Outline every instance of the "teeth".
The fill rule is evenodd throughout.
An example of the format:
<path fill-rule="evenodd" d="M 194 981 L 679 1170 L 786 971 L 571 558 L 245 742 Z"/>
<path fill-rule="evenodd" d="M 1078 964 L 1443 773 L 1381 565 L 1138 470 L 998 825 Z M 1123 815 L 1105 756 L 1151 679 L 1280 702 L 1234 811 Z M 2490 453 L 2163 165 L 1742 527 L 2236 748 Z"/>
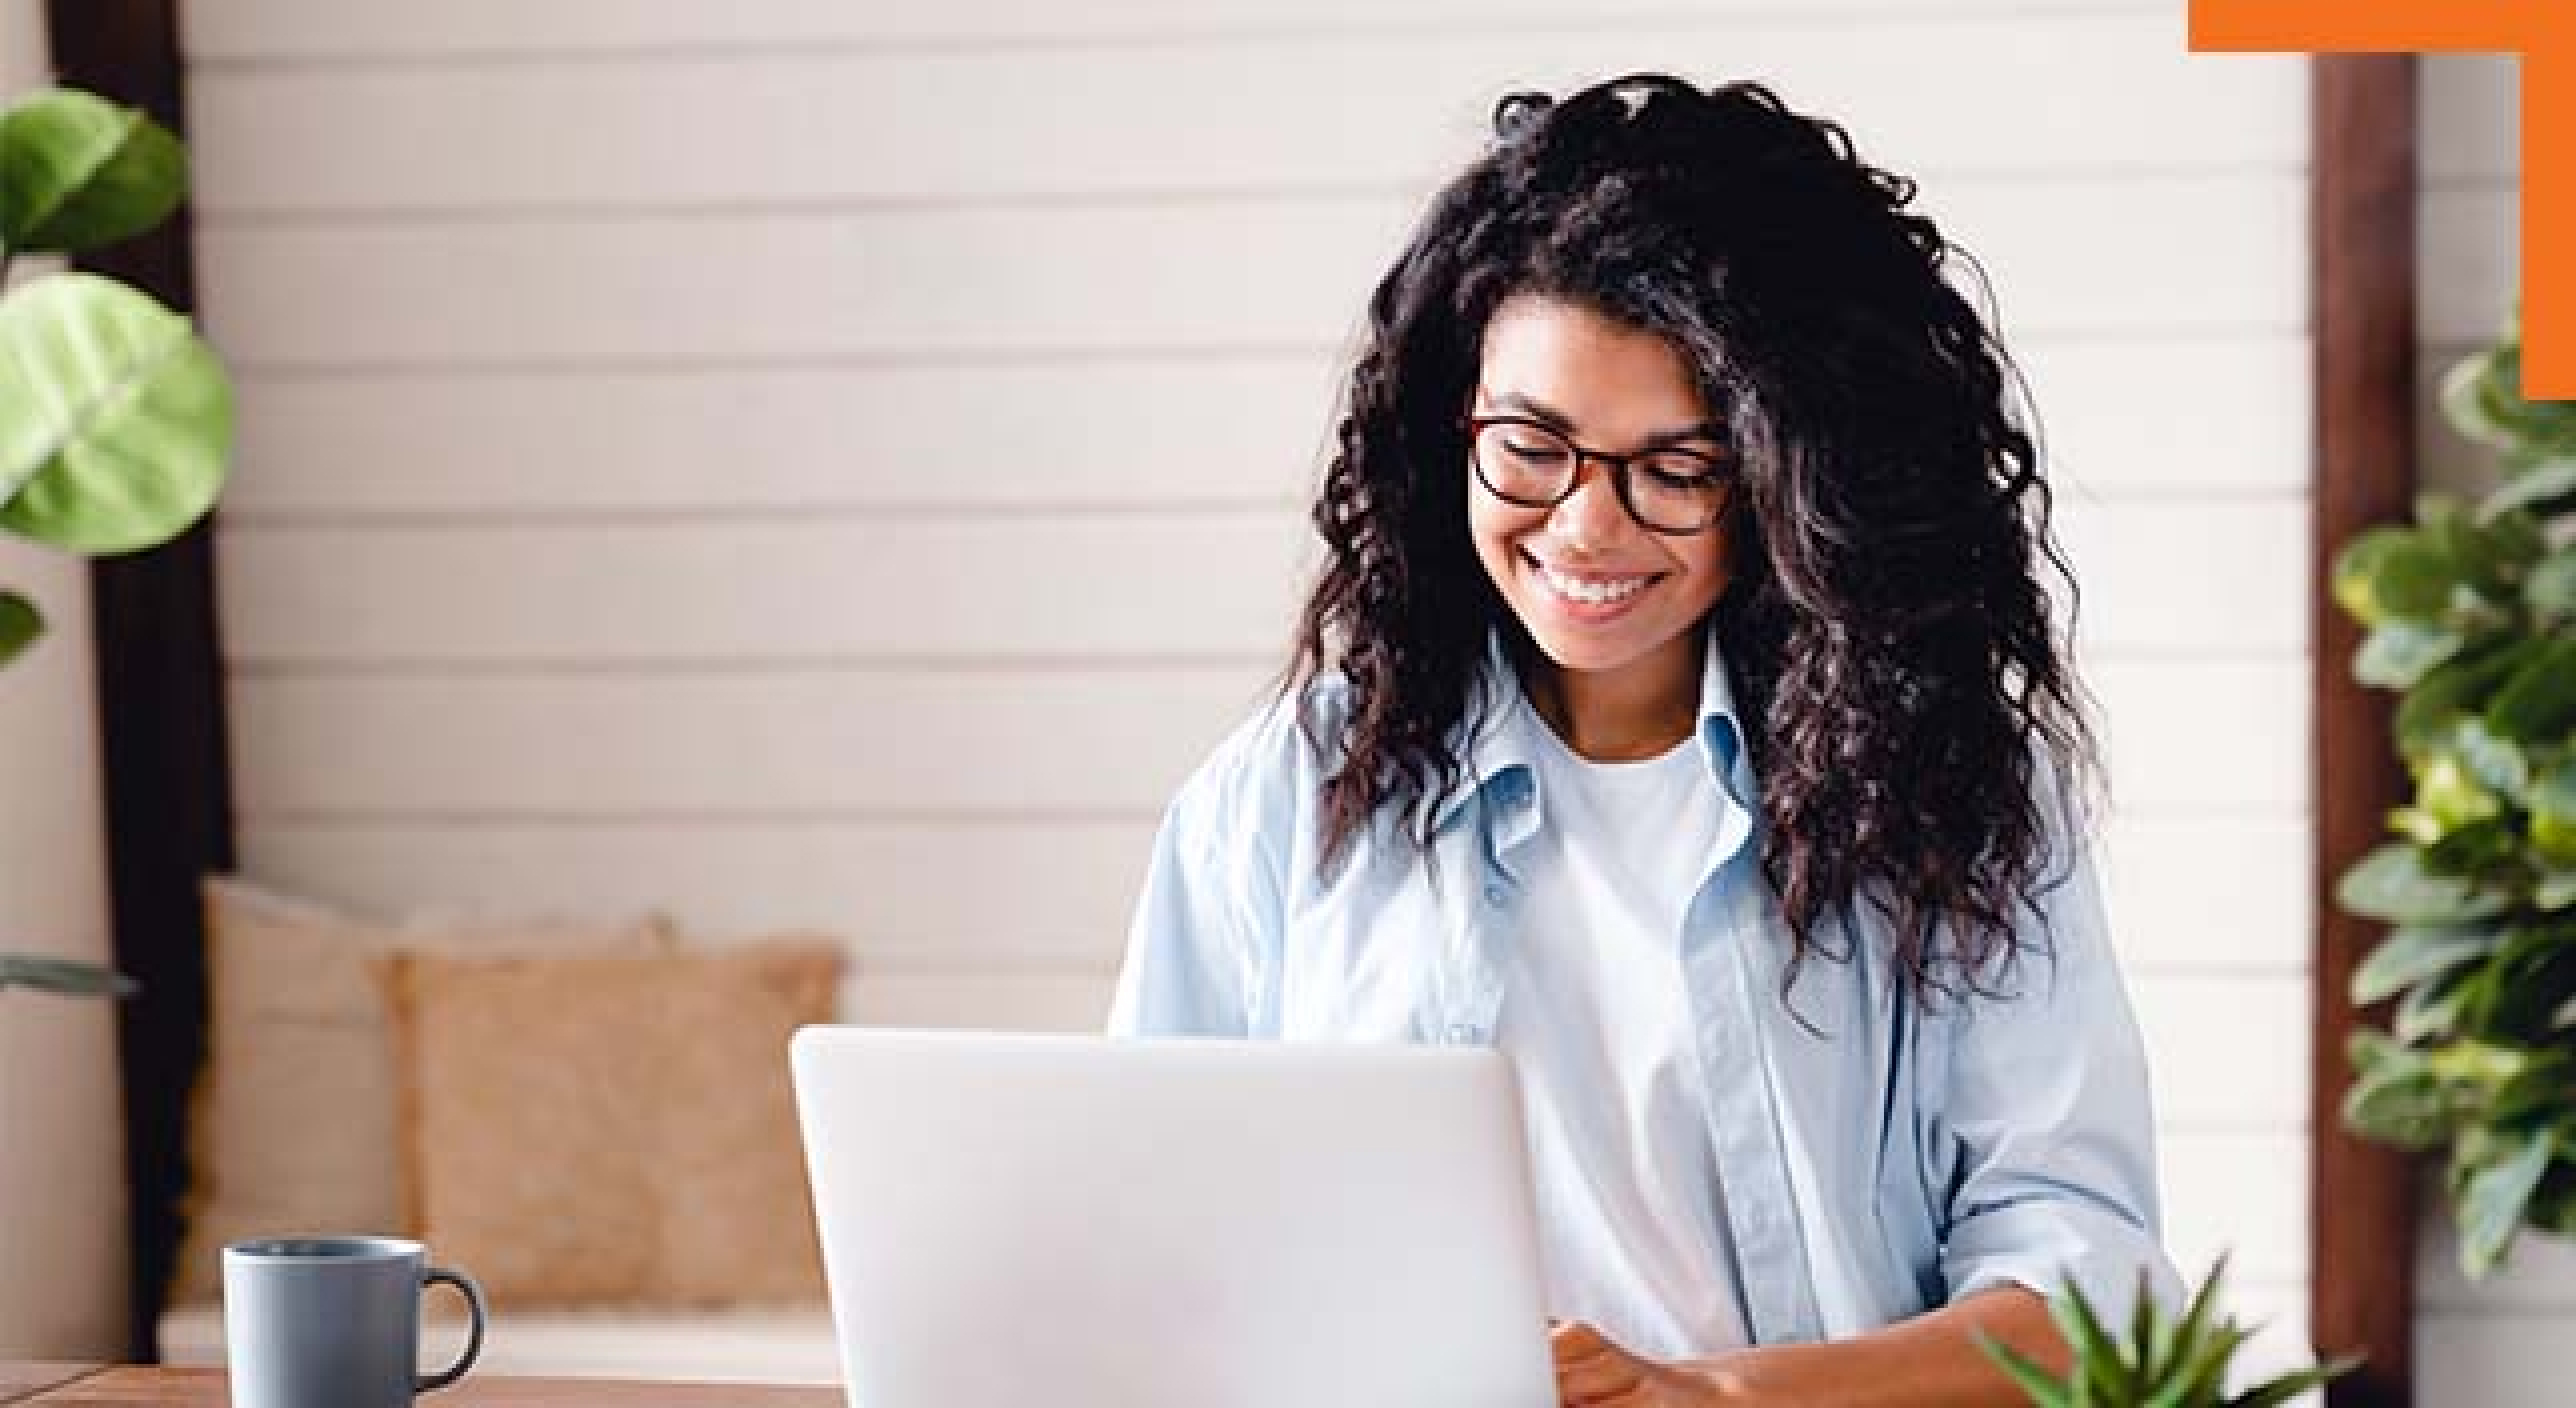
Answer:
<path fill-rule="evenodd" d="M 1577 603 L 1597 605 L 1623 600 L 1642 588 L 1649 580 L 1645 576 L 1599 581 L 1589 581 L 1564 575 L 1540 565 L 1538 570 L 1551 589 Z"/>

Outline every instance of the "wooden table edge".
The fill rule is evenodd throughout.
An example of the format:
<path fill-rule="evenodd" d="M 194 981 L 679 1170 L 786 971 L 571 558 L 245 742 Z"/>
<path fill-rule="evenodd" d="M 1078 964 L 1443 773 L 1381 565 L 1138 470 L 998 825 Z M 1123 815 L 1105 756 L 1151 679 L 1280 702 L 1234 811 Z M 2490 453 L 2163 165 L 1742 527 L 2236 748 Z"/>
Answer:
<path fill-rule="evenodd" d="M 782 1384 L 527 1377 L 470 1375 L 454 1388 L 420 1397 L 421 1408 L 844 1408 L 846 1401 L 838 1384 Z M 221 1368 L 114 1365 L 63 1365 L 79 1371 L 4 1402 L 65 1408 L 143 1408 L 165 1404 L 173 1408 L 223 1408 L 227 1400 L 226 1374 Z M 0 1386 L 17 1387 L 5 1375 L 20 1366 L 0 1362 Z"/>
<path fill-rule="evenodd" d="M 24 1403 L 39 1399 L 53 1390 L 100 1373 L 113 1366 L 92 1361 L 0 1360 L 0 1405 Z"/>

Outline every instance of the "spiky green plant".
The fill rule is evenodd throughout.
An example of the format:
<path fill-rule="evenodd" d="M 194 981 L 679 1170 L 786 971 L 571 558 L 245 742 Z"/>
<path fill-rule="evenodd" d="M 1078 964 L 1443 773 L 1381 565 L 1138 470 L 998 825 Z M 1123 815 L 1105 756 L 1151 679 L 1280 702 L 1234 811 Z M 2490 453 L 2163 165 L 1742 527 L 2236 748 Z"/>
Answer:
<path fill-rule="evenodd" d="M 1980 1344 L 2039 1408 L 2274 1408 L 2356 1367 L 2359 1359 L 2341 1359 L 2286 1374 L 2231 1392 L 2226 1381 L 2234 1358 L 2255 1332 L 2217 1310 L 2225 1268 L 2224 1257 L 2199 1286 L 2179 1319 L 2167 1316 L 2150 1293 L 2143 1271 L 2126 1339 L 2114 1337 L 2080 1289 L 2070 1285 L 2050 1299 L 2050 1313 L 2074 1356 L 2065 1374 L 2059 1375 L 1983 1335 Z"/>

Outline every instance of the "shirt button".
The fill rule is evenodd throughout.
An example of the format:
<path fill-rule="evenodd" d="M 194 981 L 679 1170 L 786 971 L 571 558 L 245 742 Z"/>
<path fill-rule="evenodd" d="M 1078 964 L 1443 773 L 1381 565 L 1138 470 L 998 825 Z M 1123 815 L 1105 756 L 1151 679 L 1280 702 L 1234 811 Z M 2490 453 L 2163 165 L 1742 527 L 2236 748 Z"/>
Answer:
<path fill-rule="evenodd" d="M 1484 897 L 1488 904 L 1500 908 L 1507 902 L 1508 893 L 1505 887 L 1499 883 L 1488 883 L 1484 890 Z"/>
<path fill-rule="evenodd" d="M 1480 1027 L 1464 1024 L 1454 1024 L 1447 1028 L 1447 1039 L 1454 1044 L 1466 1044 L 1482 1041 L 1484 1033 Z"/>

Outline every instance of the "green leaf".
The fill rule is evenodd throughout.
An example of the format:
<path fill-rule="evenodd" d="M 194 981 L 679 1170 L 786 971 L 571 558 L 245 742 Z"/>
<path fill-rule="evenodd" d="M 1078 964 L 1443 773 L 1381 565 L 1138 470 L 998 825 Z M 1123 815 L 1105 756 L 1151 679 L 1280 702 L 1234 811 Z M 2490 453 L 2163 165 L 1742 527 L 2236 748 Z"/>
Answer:
<path fill-rule="evenodd" d="M 2106 1404 L 2124 1403 L 2135 1386 L 2129 1382 L 2127 1369 L 2116 1342 L 2104 1327 L 2085 1293 L 2071 1281 L 2049 1300 L 2049 1310 L 2060 1331 L 2075 1354 L 2078 1403 L 2093 1395 Z"/>
<path fill-rule="evenodd" d="M 15 592 L 0 590 L 0 665 L 5 665 L 42 635 L 45 623 L 41 613 L 32 601 Z"/>
<path fill-rule="evenodd" d="M 2576 493 L 2576 458 L 2544 460 L 2516 473 L 2489 495 L 2481 509 L 2483 513 L 2496 514 L 2512 510 L 2551 505 L 2554 501 Z"/>
<path fill-rule="evenodd" d="M 2036 1408 L 2072 1408 L 2067 1386 L 2036 1363 L 1980 1331 L 1976 1335 L 1978 1347 L 2011 1377 Z"/>
<path fill-rule="evenodd" d="M 2485 1041 L 2458 1041 L 2426 1053 L 2426 1062 L 2438 1079 L 2456 1086 L 2493 1090 L 2521 1075 L 2534 1062 L 2533 1054 L 2522 1048 Z"/>
<path fill-rule="evenodd" d="M 2471 716 L 2458 719 L 2447 741 L 2460 764 L 2477 784 L 2505 800 L 2519 804 L 2530 787 L 2530 763 L 2521 745 L 2492 733 L 2481 717 Z"/>
<path fill-rule="evenodd" d="M 2473 1280 L 2481 1279 L 2500 1261 L 2553 1154 L 2553 1139 L 2544 1133 L 2527 1137 L 2498 1160 L 2481 1165 L 2466 1181 L 2457 1209 L 2461 1240 L 2459 1254 L 2462 1271 Z"/>
<path fill-rule="evenodd" d="M 2411 759 L 2442 743 L 2453 742 L 2457 719 L 2482 712 L 2488 695 L 2542 648 L 2541 641 L 2516 639 L 2447 661 L 2426 675 L 2407 693 L 2398 708 L 2395 721 L 2400 743 Z"/>
<path fill-rule="evenodd" d="M 2363 1361 L 2359 1356 L 2345 1356 L 2307 1369 L 2291 1372 L 2228 1400 L 2224 1408 L 2274 1408 L 2346 1374 L 2359 1367 Z"/>
<path fill-rule="evenodd" d="M 2468 588 L 2472 601 L 2479 595 L 2501 596 L 2545 546 L 2534 520 L 2526 512 L 2507 512 L 2485 522 L 2472 515 L 2465 504 L 2449 494 L 2420 495 L 2416 509 L 2425 536 L 2436 549 L 2458 587 Z M 2456 589 L 2445 600 L 2457 597 Z"/>
<path fill-rule="evenodd" d="M 2185 1388 L 2180 1401 L 2186 1404 L 2213 1404 L 2219 1402 L 2226 1374 L 2235 1356 L 2251 1337 L 2251 1332 L 2230 1321 L 2221 1321 L 2210 1333 L 2196 1355 L 2189 1359 L 2181 1373 Z"/>
<path fill-rule="evenodd" d="M 2134 1289 L 2127 1347 L 2135 1367 L 2135 1377 L 2141 1385 L 2154 1385 L 2162 1371 L 2161 1361 L 2165 1356 L 2152 1279 L 2146 1267 L 2142 1266 L 2138 1272 Z"/>
<path fill-rule="evenodd" d="M 2482 818 L 2467 820 L 2445 829 L 2421 851 L 2422 864 L 2430 872 L 2459 878 L 2492 891 L 2500 901 L 2509 896 L 2521 847 L 2521 832 L 2511 819 L 2499 813 Z"/>
<path fill-rule="evenodd" d="M 2489 349 L 2463 357 L 2444 373 L 2438 399 L 2447 421 L 2466 438 L 2493 446 L 2513 443 L 2515 434 L 2499 411 L 2510 412 L 2510 405 L 2499 406 L 2496 394 L 2501 349 Z"/>
<path fill-rule="evenodd" d="M 124 239 L 160 224 L 175 209 L 186 188 L 186 159 L 177 137 L 146 114 L 76 90 L 40 90 L 0 114 L 0 244 L 15 252 L 80 252 Z"/>
<path fill-rule="evenodd" d="M 2464 974 L 2455 969 L 2434 980 L 2409 989 L 2400 1000 L 2392 1018 L 2392 1030 L 2399 1041 L 2411 1045 L 2454 1035 L 2462 1009 L 2481 985 L 2484 975 L 2475 969 Z"/>
<path fill-rule="evenodd" d="M 2441 974 L 2458 965 L 2493 952 L 2502 941 L 2499 933 L 2472 929 L 2426 928 L 2398 928 L 2379 943 L 2351 978 L 2352 1001 L 2364 1006 L 2387 1000 L 2408 987 Z"/>
<path fill-rule="evenodd" d="M 2456 752 L 2444 751 L 2429 757 L 2417 771 L 2416 808 L 2432 818 L 2440 833 L 2447 833 L 2501 816 L 2503 803 L 2462 760 Z"/>
<path fill-rule="evenodd" d="M 2341 1108 L 2343 1123 L 2354 1132 L 2408 1151 L 2435 1148 L 2449 1135 L 2452 1119 L 2449 1102 L 2440 1081 L 2422 1067 L 2389 1066 L 2362 1078 L 2345 1093 Z"/>
<path fill-rule="evenodd" d="M 2541 561 L 2526 577 L 2523 589 L 2525 601 L 2534 611 L 2546 615 L 2563 617 L 2576 614 L 2576 546 L 2560 548 Z"/>
<path fill-rule="evenodd" d="M 2500 736 L 2527 743 L 2553 744 L 2563 740 L 2576 725 L 2576 634 L 2553 639 L 2531 659 L 2523 663 L 2490 700 L 2484 717 L 2488 727 Z"/>
<path fill-rule="evenodd" d="M 224 480 L 233 434 L 233 394 L 222 368 L 185 319 L 113 280 L 74 272 L 42 278 L 0 298 L 0 527 L 79 553 L 116 553 L 156 545 L 188 527 L 210 507 Z"/>
<path fill-rule="evenodd" d="M 2199 1344 L 2214 1322 L 2219 1294 L 2228 1268 L 2229 1256 L 2222 1252 L 2198 1287 L 2194 1291 L 2183 1316 L 2174 1329 L 2172 1341 L 2178 1353 L 2187 1353 Z"/>
<path fill-rule="evenodd" d="M 2428 533 L 2397 527 L 2382 527 L 2362 533 L 2338 557 L 2333 575 L 2332 594 L 2358 621 L 2376 626 L 2395 621 L 2431 622 L 2438 618 L 2460 577 L 2449 557 Z"/>
<path fill-rule="evenodd" d="M 2538 909 L 2555 914 L 2576 905 L 2576 869 L 2546 870 L 2540 873 L 2533 887 L 2533 903 Z"/>
<path fill-rule="evenodd" d="M 2433 874 L 2424 869 L 2417 849 L 2401 842 L 2380 846 L 2344 874 L 2336 892 L 2340 905 L 2350 913 L 2404 925 L 2456 925 L 2500 914 L 2508 902 L 2504 896 L 2481 890 L 2474 882 L 2460 877 Z"/>
<path fill-rule="evenodd" d="M 2530 815 L 2530 835 L 2534 848 L 2554 867 L 2576 867 L 2576 757 L 2561 760 L 2539 777 L 2527 791 L 2526 802 Z"/>
<path fill-rule="evenodd" d="M 2483 1117 L 2492 1125 L 2512 1125 L 2534 1116 L 2547 1116 L 2559 1110 L 2576 1107 L 2576 1083 L 2571 1083 L 2568 1059 L 2553 1053 L 2538 1059 L 2503 1084 L 2496 1091 Z"/>
<path fill-rule="evenodd" d="M 2544 1027 L 2547 1014 L 2576 978 L 2576 927 L 2533 921 L 2508 930 L 2504 944 L 2482 967 L 2491 976 L 2485 1001 L 2463 1013 L 2464 1022 L 2473 1022 L 2476 1035 L 2497 1039 L 2519 1041 Z M 2567 1056 L 2544 1050 L 2534 1050 L 2532 1061 L 2541 1072 L 2564 1068 Z"/>
<path fill-rule="evenodd" d="M 2467 644 L 2467 636 L 2450 628 L 2390 619 L 2373 627 L 2355 656 L 2352 673 L 2360 683 L 2377 688 L 2399 690 L 2412 688 L 2433 669 L 2456 655 Z"/>
<path fill-rule="evenodd" d="M 0 991 L 14 986 L 65 996 L 127 996 L 137 991 L 137 984 L 112 970 L 91 963 L 41 957 L 0 955 Z"/>

